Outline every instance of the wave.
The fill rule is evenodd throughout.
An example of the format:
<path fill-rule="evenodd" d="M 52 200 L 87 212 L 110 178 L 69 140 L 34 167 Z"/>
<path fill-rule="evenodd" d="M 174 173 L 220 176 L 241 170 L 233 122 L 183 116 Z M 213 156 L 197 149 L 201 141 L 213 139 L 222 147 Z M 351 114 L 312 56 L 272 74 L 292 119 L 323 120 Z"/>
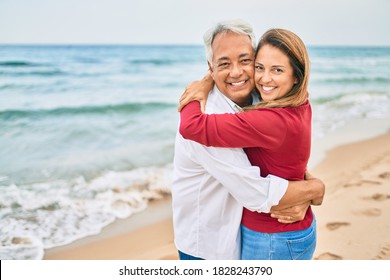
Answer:
<path fill-rule="evenodd" d="M 24 72 L 26 71 L 20 72 L 14 72 L 0 71 L 0 76 L 15 76 L 19 77 L 24 76 L 41 76 L 45 77 L 58 76 L 63 76 L 68 75 L 68 73 L 58 70 L 41 70 L 37 71 L 30 71 Z"/>
<path fill-rule="evenodd" d="M 311 83 L 316 84 L 330 84 L 328 83 L 335 84 L 341 84 L 339 85 L 346 84 L 360 84 L 373 83 L 390 84 L 390 78 L 386 77 L 369 77 L 365 76 L 367 77 L 350 77 L 330 78 L 313 78 L 311 82 Z"/>
<path fill-rule="evenodd" d="M 141 65 L 148 65 L 146 64 L 155 65 L 159 65 L 157 66 L 164 65 L 170 65 L 182 62 L 182 61 L 171 60 L 167 59 L 137 59 L 128 61 L 130 64 Z"/>
<path fill-rule="evenodd" d="M 2 186 L 3 196 L 0 197 L 0 218 L 4 222 L 0 230 L 0 259 L 43 259 L 44 249 L 68 244 L 76 240 L 92 235 L 98 234 L 104 227 L 118 219 L 126 218 L 147 208 L 150 201 L 163 199 L 171 190 L 171 181 L 172 165 L 154 166 L 119 172 L 112 171 L 102 174 L 88 182 L 83 176 L 65 181 L 52 181 L 18 186 L 14 185 Z"/>
<path fill-rule="evenodd" d="M 146 103 L 138 102 L 133 103 L 128 103 L 112 105 L 92 106 L 68 107 L 49 109 L 18 110 L 14 110 L 10 109 L 2 111 L 0 111 L 0 120 L 6 120 L 22 118 L 37 117 L 43 117 L 71 115 L 76 115 L 97 114 L 101 115 L 113 113 L 118 114 L 122 114 L 145 113 L 150 111 L 154 111 L 175 108 L 177 104 L 170 103 L 154 102 Z"/>
<path fill-rule="evenodd" d="M 10 60 L 8 61 L 0 61 L 0 76 L 18 76 L 16 77 L 25 76 L 42 76 L 46 77 L 51 76 L 67 75 L 68 73 L 58 69 L 56 69 L 57 67 L 53 68 L 54 65 L 42 63 L 38 63 L 24 60 Z"/>
<path fill-rule="evenodd" d="M 47 65 L 36 63 L 25 61 L 0 61 L 0 66 L 5 67 L 34 67 L 43 66 L 47 66 Z"/>
<path fill-rule="evenodd" d="M 329 103 L 333 104 L 348 100 L 349 101 L 353 101 L 357 103 L 361 102 L 361 100 L 364 100 L 364 102 L 389 100 L 390 98 L 390 92 L 352 92 L 354 93 L 348 92 L 350 93 L 343 93 L 330 96 L 312 97 L 311 98 L 311 103 L 316 104 L 325 104 Z"/>

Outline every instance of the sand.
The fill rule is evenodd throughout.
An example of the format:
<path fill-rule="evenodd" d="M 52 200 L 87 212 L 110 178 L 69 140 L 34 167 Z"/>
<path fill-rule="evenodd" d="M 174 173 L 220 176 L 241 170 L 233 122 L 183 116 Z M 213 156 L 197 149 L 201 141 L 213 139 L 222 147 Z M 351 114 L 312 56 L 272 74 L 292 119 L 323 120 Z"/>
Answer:
<path fill-rule="evenodd" d="M 385 259 L 390 260 L 390 132 L 382 136 L 357 143 L 341 146 L 330 151 L 325 158 L 312 172 L 326 182 L 326 195 L 322 206 L 313 208 L 317 216 L 318 238 L 317 249 L 315 255 L 316 259 L 337 259 L 360 260 Z"/>
<path fill-rule="evenodd" d="M 318 238 L 315 259 L 373 260 L 382 259 L 390 260 L 390 132 L 381 136 L 355 143 L 342 145 L 327 152 L 324 159 L 314 166 L 312 170 L 313 175 L 322 179 L 326 185 L 326 195 L 322 206 L 313 207 L 317 220 Z M 178 258 L 177 253 L 173 240 L 172 214 L 170 197 L 168 195 L 165 199 L 151 203 L 147 210 L 136 214 L 125 220 L 120 220 L 104 229 L 101 234 L 83 239 L 68 245 L 46 250 L 44 258 L 62 260 L 70 259 L 77 260 L 85 259 L 94 260 L 104 259 L 119 260 L 159 260 L 169 259 L 174 260 Z"/>

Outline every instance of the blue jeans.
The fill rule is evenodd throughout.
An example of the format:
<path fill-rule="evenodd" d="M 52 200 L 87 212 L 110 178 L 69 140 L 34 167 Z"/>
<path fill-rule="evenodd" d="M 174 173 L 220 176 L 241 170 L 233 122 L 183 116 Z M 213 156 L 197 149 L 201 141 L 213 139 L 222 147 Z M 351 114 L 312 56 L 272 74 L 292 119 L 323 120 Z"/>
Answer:
<path fill-rule="evenodd" d="M 195 257 L 191 255 L 189 255 L 180 251 L 179 249 L 178 251 L 179 255 L 179 259 L 182 260 L 204 260 L 201 258 Z"/>
<path fill-rule="evenodd" d="M 275 233 L 264 233 L 251 230 L 242 225 L 241 226 L 242 249 L 241 254 L 241 259 L 246 260 L 308 260 L 312 259 L 316 245 L 316 222 L 314 218 L 312 225 L 308 228 L 304 230 Z"/>

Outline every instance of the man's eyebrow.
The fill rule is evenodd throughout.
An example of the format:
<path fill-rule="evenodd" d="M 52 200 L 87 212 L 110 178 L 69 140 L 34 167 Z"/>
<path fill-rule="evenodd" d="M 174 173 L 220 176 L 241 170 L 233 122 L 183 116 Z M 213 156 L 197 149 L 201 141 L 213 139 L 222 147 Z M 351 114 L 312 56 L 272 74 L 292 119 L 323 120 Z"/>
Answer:
<path fill-rule="evenodd" d="M 227 57 L 221 57 L 216 60 L 218 61 L 231 60 Z"/>
<path fill-rule="evenodd" d="M 219 61 L 230 60 L 230 58 L 228 57 L 221 57 L 216 60 Z M 239 57 L 240 58 L 250 56 L 250 54 L 248 53 L 242 53 L 244 54 L 240 54 Z"/>
<path fill-rule="evenodd" d="M 244 53 L 239 55 L 240 58 L 248 56 L 250 56 L 250 54 L 248 53 Z"/>

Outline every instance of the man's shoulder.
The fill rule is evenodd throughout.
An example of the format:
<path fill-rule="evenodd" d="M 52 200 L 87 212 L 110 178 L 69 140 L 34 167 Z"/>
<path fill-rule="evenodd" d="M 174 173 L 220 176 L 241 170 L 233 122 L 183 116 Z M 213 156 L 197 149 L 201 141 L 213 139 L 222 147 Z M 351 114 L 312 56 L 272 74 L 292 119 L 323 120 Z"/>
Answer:
<path fill-rule="evenodd" d="M 205 109 L 207 114 L 214 113 L 220 102 L 218 102 L 218 94 L 216 91 L 212 90 L 211 90 L 208 95 L 208 96 Z"/>
<path fill-rule="evenodd" d="M 206 104 L 206 114 L 221 113 L 231 112 L 232 110 L 227 101 L 227 97 L 226 97 L 215 88 L 212 88 L 214 89 L 210 91 Z"/>

